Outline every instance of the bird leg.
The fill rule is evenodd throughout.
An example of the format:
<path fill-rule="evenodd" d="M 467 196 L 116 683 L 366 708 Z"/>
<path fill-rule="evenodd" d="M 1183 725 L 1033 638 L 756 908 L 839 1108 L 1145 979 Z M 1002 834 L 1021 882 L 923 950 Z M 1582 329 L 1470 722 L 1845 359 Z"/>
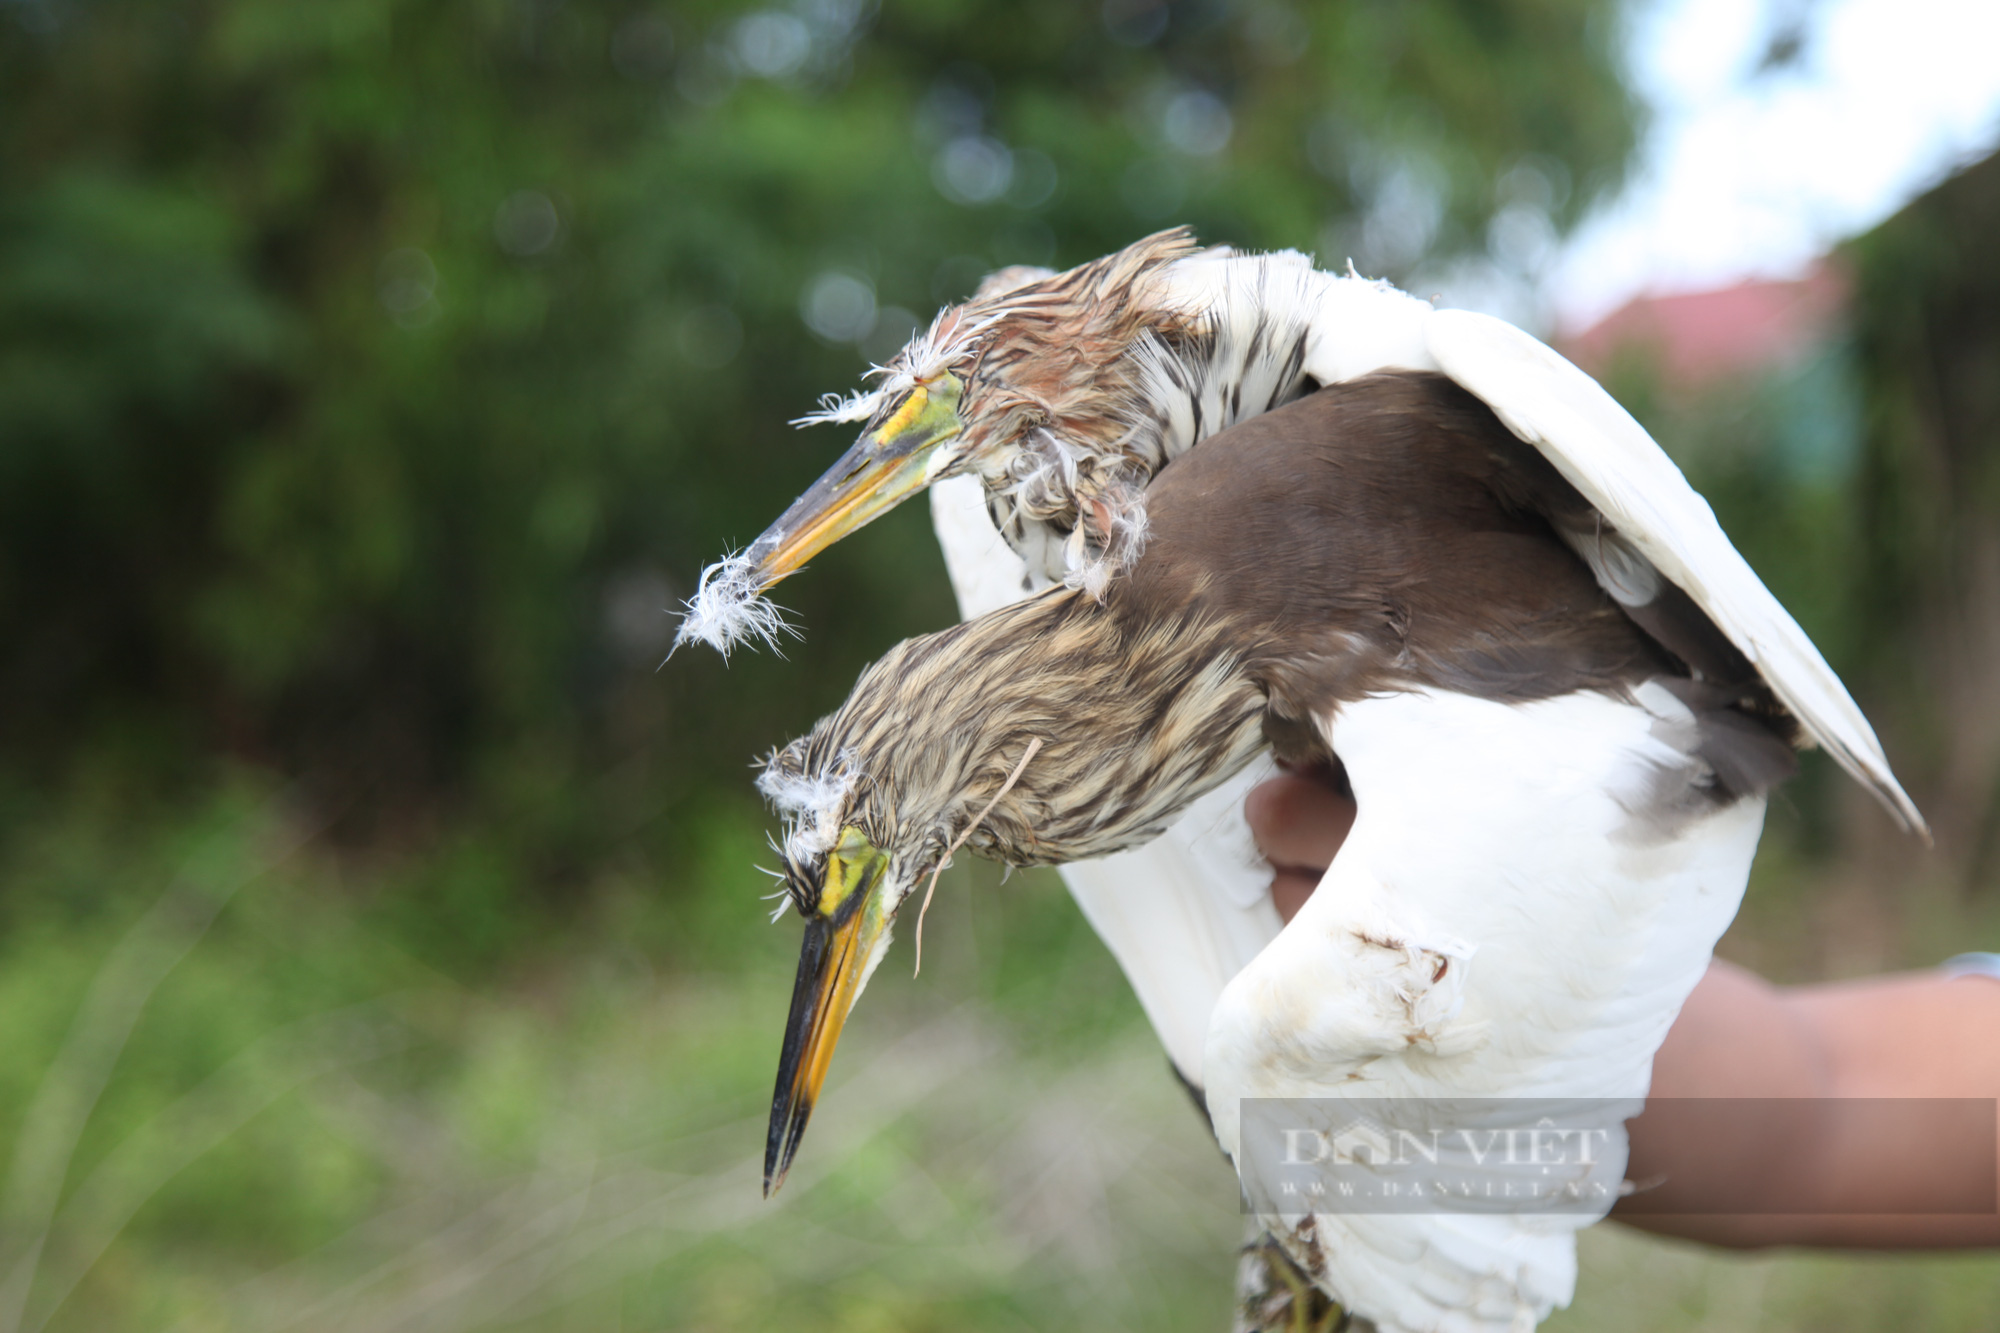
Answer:
<path fill-rule="evenodd" d="M 1238 1272 L 1238 1306 L 1231 1333 L 1375 1333 L 1372 1322 L 1355 1318 L 1334 1302 L 1297 1265 L 1268 1231 L 1242 1249 Z"/>

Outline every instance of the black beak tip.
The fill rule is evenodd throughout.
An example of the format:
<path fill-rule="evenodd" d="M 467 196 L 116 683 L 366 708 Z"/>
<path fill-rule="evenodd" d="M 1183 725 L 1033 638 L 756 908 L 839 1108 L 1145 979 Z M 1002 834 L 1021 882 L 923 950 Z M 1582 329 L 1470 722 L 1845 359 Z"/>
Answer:
<path fill-rule="evenodd" d="M 790 1166 L 789 1155 L 781 1152 L 776 1133 L 767 1150 L 763 1174 L 763 1195 L 767 1200 L 781 1188 Z"/>
<path fill-rule="evenodd" d="M 763 1196 L 768 1199 L 782 1187 L 801 1141 L 812 1107 L 808 1100 L 784 1101 L 775 1107 L 768 1138 L 763 1177 Z"/>
<path fill-rule="evenodd" d="M 789 1161 L 783 1160 L 781 1149 L 779 1123 L 774 1123 L 770 1142 L 767 1147 L 763 1173 L 763 1195 L 767 1200 L 781 1187 L 789 1166 Z"/>
<path fill-rule="evenodd" d="M 781 1187 L 793 1161 L 813 1108 L 813 1092 L 800 1084 L 800 1067 L 817 1032 L 816 1020 L 820 1015 L 822 977 L 829 965 L 828 951 L 833 939 L 832 929 L 823 917 L 809 918 L 802 942 L 801 960 L 779 1063 L 768 1130 L 763 1175 L 763 1197 L 770 1198 Z"/>

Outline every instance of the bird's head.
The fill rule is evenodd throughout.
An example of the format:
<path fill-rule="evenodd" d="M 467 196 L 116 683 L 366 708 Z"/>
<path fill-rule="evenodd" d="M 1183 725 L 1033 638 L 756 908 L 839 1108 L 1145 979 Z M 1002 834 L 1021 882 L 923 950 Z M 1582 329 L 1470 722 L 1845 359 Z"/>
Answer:
<path fill-rule="evenodd" d="M 846 704 L 804 736 L 768 756 L 757 785 L 787 823 L 780 850 L 783 897 L 805 921 L 801 955 L 775 1089 L 765 1164 L 765 1194 L 781 1184 L 806 1127 L 846 1018 L 891 943 L 893 925 L 909 897 L 969 833 L 975 852 L 1016 863 L 1035 859 L 1029 815 L 1023 805 L 1022 758 L 1041 748 L 1018 724 L 1029 720 L 1008 706 L 974 715 L 961 695 L 949 705 L 961 726 L 917 726 L 914 703 L 933 683 L 933 673 L 945 665 L 922 639 L 900 645 L 862 677 Z"/>
<path fill-rule="evenodd" d="M 1052 589 L 965 623 L 900 643 L 864 672 L 843 705 L 768 758 L 758 786 L 787 822 L 781 853 L 785 898 L 806 921 L 800 961 L 774 1095 L 765 1166 L 766 1193 L 780 1183 L 802 1136 L 845 1020 L 890 944 L 892 928 L 912 895 L 957 846 L 1013 866 L 1060 864 L 1114 853 L 1150 840 L 1192 800 L 1243 766 L 1264 746 L 1265 697 L 1225 624 L 1205 616 L 1139 614 L 1143 626 L 1122 624 L 1123 591 L 1102 607 L 1075 590 Z"/>
<path fill-rule="evenodd" d="M 789 823 L 782 847 L 784 896 L 806 922 L 800 961 L 778 1072 L 764 1166 L 764 1191 L 767 1196 L 782 1183 L 815 1104 L 844 1021 L 889 946 L 896 913 L 915 885 L 915 864 L 907 855 L 901 857 L 869 802 L 858 799 L 862 778 L 847 755 L 809 771 L 804 741 L 771 755 L 758 785 Z"/>
<path fill-rule="evenodd" d="M 796 424 L 861 423 L 864 430 L 850 449 L 744 552 L 707 569 L 679 634 L 724 650 L 747 637 L 773 644 L 783 624 L 761 594 L 829 545 L 944 477 L 978 475 L 1004 535 L 1046 574 L 1101 591 L 1111 572 L 1136 555 L 1145 535 L 1140 493 L 1170 454 L 1162 381 L 1174 378 L 1174 348 L 1201 334 L 1204 321 L 1158 278 L 1166 267 L 1197 250 L 1191 233 L 1179 227 L 1063 273 L 1015 267 L 992 274 L 969 301 L 946 309 L 886 365 L 871 372 L 874 385 L 845 399 L 833 398 Z"/>

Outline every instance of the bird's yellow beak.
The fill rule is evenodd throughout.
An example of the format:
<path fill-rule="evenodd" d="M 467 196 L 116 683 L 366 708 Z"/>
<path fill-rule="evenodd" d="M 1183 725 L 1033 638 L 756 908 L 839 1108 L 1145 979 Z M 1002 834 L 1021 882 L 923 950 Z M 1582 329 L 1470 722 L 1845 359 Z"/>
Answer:
<path fill-rule="evenodd" d="M 774 1094 L 764 1170 L 764 1192 L 767 1197 L 781 1185 L 796 1152 L 821 1087 L 843 1024 L 888 944 L 893 913 L 881 893 L 889 856 L 873 846 L 859 830 L 849 827 L 826 860 L 825 883 L 815 913 L 808 919 Z"/>
<path fill-rule="evenodd" d="M 955 376 L 945 374 L 915 387 L 886 421 L 866 433 L 745 552 L 759 592 L 798 569 L 814 555 L 924 488 L 933 478 L 932 464 L 938 446 L 963 432 L 958 410 L 964 386 Z"/>

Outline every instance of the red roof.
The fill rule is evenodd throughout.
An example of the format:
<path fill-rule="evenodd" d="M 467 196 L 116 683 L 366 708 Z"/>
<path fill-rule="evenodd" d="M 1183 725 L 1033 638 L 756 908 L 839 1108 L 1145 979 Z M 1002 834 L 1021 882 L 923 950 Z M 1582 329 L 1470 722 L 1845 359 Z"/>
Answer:
<path fill-rule="evenodd" d="M 1786 281 L 1753 280 L 1719 290 L 1637 298 L 1578 335 L 1560 340 L 1561 351 L 1585 370 L 1601 376 L 1623 352 L 1649 349 L 1668 384 L 1691 387 L 1751 374 L 1796 360 L 1826 340 L 1838 324 L 1849 291 L 1846 277 L 1828 260 L 1820 260 L 1804 278 Z"/>

